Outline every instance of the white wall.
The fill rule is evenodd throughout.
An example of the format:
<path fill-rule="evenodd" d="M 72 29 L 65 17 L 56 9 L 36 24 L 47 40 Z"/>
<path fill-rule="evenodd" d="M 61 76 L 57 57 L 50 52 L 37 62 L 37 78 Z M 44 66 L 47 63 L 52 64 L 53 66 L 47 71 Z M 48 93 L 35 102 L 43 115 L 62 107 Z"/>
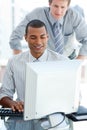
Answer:
<path fill-rule="evenodd" d="M 10 56 L 11 52 L 11 50 L 8 43 L 10 34 L 11 32 L 11 16 L 10 1 L 8 0 L 2 0 L 4 1 L 0 1 L 0 59 L 3 58 L 8 58 Z"/>

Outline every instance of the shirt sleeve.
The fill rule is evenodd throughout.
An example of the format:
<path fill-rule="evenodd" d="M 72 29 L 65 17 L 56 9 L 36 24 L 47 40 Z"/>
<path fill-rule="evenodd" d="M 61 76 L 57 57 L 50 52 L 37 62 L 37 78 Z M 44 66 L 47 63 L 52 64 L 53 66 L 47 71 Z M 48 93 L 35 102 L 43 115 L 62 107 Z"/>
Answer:
<path fill-rule="evenodd" d="M 39 13 L 42 11 L 39 11 L 43 9 L 41 8 L 36 8 L 36 9 L 28 13 L 25 17 L 13 31 L 10 37 L 10 41 L 9 42 L 11 49 L 22 50 L 21 39 L 22 41 L 25 33 L 25 30 L 26 26 L 31 20 L 36 19 L 38 18 L 39 20 L 39 15 L 42 19 L 43 16 Z"/>
<path fill-rule="evenodd" d="M 64 20 L 64 33 L 66 34 L 63 34 L 67 36 L 73 33 L 74 32 L 75 32 L 76 38 L 77 41 L 82 45 L 80 51 L 79 50 L 79 55 L 85 55 L 86 57 L 87 53 L 87 25 L 85 19 L 86 18 L 81 17 L 81 15 L 76 11 L 74 10 L 76 9 L 72 9 L 70 8 L 67 12 L 67 13 Z"/>
<path fill-rule="evenodd" d="M 87 24 L 86 24 L 85 19 L 80 16 L 79 14 L 77 16 L 78 19 L 77 19 L 76 25 L 74 26 L 75 32 L 76 33 L 76 38 L 78 42 L 80 43 L 82 46 L 81 46 L 81 49 L 80 48 L 79 55 L 84 55 L 87 56 Z M 76 27 L 75 27 L 76 26 Z"/>
<path fill-rule="evenodd" d="M 0 89 L 0 99 L 6 96 L 11 97 L 9 98 L 13 98 L 13 95 L 15 91 L 15 86 L 13 78 L 13 75 L 11 63 L 12 62 L 10 59 L 7 65 L 5 73 L 3 78 L 2 85 Z"/>

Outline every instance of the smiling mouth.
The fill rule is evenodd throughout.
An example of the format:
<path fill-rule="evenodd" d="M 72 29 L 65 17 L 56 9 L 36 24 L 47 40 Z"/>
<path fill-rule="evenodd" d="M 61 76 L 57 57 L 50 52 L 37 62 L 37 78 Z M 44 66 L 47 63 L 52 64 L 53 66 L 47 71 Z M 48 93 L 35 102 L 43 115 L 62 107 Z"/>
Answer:
<path fill-rule="evenodd" d="M 41 49 L 42 49 L 43 46 L 34 46 L 34 48 L 38 50 Z"/>

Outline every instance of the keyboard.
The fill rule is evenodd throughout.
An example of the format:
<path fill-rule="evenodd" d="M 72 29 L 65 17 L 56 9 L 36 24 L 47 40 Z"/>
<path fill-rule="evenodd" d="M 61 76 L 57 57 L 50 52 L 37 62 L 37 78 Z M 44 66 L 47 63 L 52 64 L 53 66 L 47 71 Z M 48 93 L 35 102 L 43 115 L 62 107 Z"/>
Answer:
<path fill-rule="evenodd" d="M 12 117 L 23 117 L 23 112 L 15 111 L 14 111 L 10 108 L 0 108 L 0 116 L 3 117 L 9 116 Z"/>
<path fill-rule="evenodd" d="M 83 107 L 84 106 L 79 106 L 78 111 L 74 113 L 68 114 L 67 117 L 73 121 L 82 121 L 87 120 L 87 108 Z"/>

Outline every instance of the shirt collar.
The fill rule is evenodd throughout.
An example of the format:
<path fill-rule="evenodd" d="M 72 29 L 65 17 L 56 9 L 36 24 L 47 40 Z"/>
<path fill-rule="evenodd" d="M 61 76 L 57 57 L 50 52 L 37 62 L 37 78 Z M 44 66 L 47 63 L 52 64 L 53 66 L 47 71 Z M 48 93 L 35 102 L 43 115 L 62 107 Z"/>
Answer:
<path fill-rule="evenodd" d="M 47 48 L 44 53 L 43 53 L 41 57 L 38 58 L 38 60 L 39 61 L 41 62 L 46 61 L 48 56 L 47 55 Z M 35 62 L 33 61 L 37 60 L 36 58 L 32 56 L 32 55 L 29 50 L 29 62 Z"/>

